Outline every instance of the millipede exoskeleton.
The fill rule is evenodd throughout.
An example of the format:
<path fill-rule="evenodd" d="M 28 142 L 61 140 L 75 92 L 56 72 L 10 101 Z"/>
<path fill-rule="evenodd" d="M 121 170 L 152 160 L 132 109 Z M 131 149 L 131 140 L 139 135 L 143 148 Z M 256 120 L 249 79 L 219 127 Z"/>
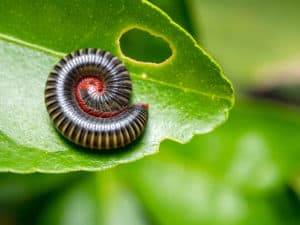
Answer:
<path fill-rule="evenodd" d="M 67 55 L 56 64 L 47 79 L 45 91 L 45 101 L 47 109 L 51 119 L 58 131 L 70 141 L 87 148 L 98 149 L 108 149 L 122 147 L 134 141 L 143 131 L 146 125 L 148 117 L 148 104 L 139 103 L 129 106 L 132 88 L 130 76 L 125 66 L 118 58 L 107 51 L 96 49 L 81 49 Z"/>

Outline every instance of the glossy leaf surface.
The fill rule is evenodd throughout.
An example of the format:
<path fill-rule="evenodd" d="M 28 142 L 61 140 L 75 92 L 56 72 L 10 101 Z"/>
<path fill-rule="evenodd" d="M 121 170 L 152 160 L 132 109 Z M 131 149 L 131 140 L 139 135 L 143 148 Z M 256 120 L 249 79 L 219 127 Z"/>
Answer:
<path fill-rule="evenodd" d="M 232 105 L 233 96 L 231 84 L 224 78 L 220 69 L 215 63 L 196 43 L 191 36 L 159 9 L 147 1 L 123 1 L 52 1 L 34 2 L 25 5 L 23 1 L 3 1 L 0 6 L 0 114 L 1 118 L 0 129 L 0 170 L 23 173 L 36 171 L 47 172 L 62 172 L 82 170 L 100 170 L 112 167 L 119 164 L 129 162 L 157 152 L 161 141 L 168 138 L 182 142 L 186 142 L 195 134 L 205 133 L 211 130 L 225 120 L 228 112 Z M 144 102 L 150 104 L 150 117 L 146 131 L 142 138 L 126 148 L 121 150 L 107 153 L 93 152 L 76 147 L 65 140 L 58 134 L 50 122 L 44 103 L 44 85 L 50 70 L 59 59 L 67 53 L 77 49 L 88 47 L 101 48 L 109 51 L 118 56 L 127 66 L 131 74 L 133 82 L 133 97 L 132 102 Z M 135 61 L 123 54 L 120 48 L 119 41 L 123 33 L 134 28 L 140 29 L 163 39 L 171 47 L 172 55 L 162 63 L 158 64 Z M 158 53 L 160 49 L 152 49 Z"/>

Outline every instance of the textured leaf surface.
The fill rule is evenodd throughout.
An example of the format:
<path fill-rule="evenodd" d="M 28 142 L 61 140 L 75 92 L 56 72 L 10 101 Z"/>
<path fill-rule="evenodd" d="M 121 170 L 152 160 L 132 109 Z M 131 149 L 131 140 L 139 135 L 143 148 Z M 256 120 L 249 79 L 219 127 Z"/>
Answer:
<path fill-rule="evenodd" d="M 168 138 L 183 142 L 188 141 L 193 135 L 208 132 L 223 121 L 232 105 L 233 98 L 231 85 L 223 76 L 219 68 L 212 60 L 195 42 L 192 37 L 171 20 L 168 16 L 146 1 L 110 1 L 52 1 L 34 2 L 26 4 L 22 1 L 2 1 L 0 7 L 0 119 L 0 170 L 15 172 L 63 172 L 81 170 L 99 170 L 135 160 L 156 152 L 162 139 Z M 59 136 L 50 122 L 44 104 L 44 87 L 48 74 L 52 67 L 64 54 L 74 50 L 87 47 L 95 47 L 108 50 L 122 59 L 130 71 L 133 81 L 133 102 L 145 102 L 150 104 L 150 115 L 149 122 L 143 137 L 133 145 L 119 151 L 106 153 L 92 152 L 76 147 Z M 134 28 L 144 30 L 165 40 L 172 50 L 172 57 L 160 64 L 146 63 L 135 61 L 125 56 L 120 49 L 119 40 L 123 33 Z"/>

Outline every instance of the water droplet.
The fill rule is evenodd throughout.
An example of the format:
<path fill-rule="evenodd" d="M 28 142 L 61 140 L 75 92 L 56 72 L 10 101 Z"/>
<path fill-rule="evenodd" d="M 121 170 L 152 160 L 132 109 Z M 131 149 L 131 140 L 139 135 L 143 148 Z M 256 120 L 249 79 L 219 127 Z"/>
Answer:
<path fill-rule="evenodd" d="M 146 79 L 147 78 L 147 74 L 143 73 L 142 76 L 143 79 Z"/>

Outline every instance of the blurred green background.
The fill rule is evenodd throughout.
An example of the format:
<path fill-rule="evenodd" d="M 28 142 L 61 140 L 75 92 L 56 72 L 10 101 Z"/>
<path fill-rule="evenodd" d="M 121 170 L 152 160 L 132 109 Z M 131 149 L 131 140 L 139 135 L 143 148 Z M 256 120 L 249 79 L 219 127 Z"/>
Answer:
<path fill-rule="evenodd" d="M 300 2 L 296 0 L 251 0 L 151 0 L 170 15 L 175 21 L 189 31 L 207 52 L 212 55 L 223 68 L 225 75 L 231 79 L 236 90 L 236 104 L 226 123 L 209 134 L 195 137 L 190 143 L 183 145 L 167 141 L 161 144 L 160 153 L 133 163 L 99 173 L 76 173 L 52 175 L 41 174 L 21 175 L 0 173 L 0 225 L 42 224 L 81 225 L 143 224 L 147 225 L 194 224 L 300 224 L 300 178 L 299 174 L 300 158 L 300 96 L 300 28 Z M 140 60 L 159 62 L 168 57 L 170 53 L 164 43 L 138 31 L 128 34 L 122 39 L 121 44 L 125 54 Z"/>

